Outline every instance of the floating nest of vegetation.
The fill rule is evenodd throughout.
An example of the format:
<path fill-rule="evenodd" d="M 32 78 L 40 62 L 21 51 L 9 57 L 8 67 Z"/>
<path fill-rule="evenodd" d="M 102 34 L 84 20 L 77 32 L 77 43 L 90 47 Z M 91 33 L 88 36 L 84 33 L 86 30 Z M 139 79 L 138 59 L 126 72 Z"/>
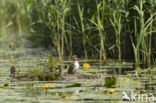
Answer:
<path fill-rule="evenodd" d="M 28 70 L 29 71 L 25 73 L 21 73 L 17 74 L 15 78 L 21 80 L 28 80 L 43 81 L 58 80 L 59 74 L 54 74 L 47 69 L 43 69 L 36 68 L 32 69 Z"/>
<path fill-rule="evenodd" d="M 70 74 L 64 73 L 66 74 L 61 75 L 60 79 L 63 80 L 68 80 L 81 79 L 95 79 L 99 77 L 92 75 L 86 75 L 78 73 L 74 74 Z"/>
<path fill-rule="evenodd" d="M 30 69 L 25 73 L 16 73 L 18 74 L 14 77 L 17 79 L 22 80 L 28 80 L 43 81 L 61 80 L 67 80 L 82 79 L 90 79 L 97 78 L 96 76 L 92 75 L 86 75 L 78 73 L 74 74 L 70 74 L 66 73 L 62 74 L 62 70 L 63 68 L 62 66 L 58 66 L 58 62 L 51 56 L 53 55 L 48 55 L 47 63 L 44 68 L 36 68 Z"/>
<path fill-rule="evenodd" d="M 54 59 L 52 55 L 48 55 L 46 64 L 45 64 L 44 68 L 32 68 L 27 71 L 28 72 L 22 73 L 16 73 L 18 74 L 14 77 L 17 79 L 28 80 L 34 80 L 38 81 L 37 80 L 41 81 L 45 81 L 58 80 L 61 75 L 61 71 L 62 72 L 60 68 L 57 67 L 58 62 Z"/>
<path fill-rule="evenodd" d="M 45 81 L 60 80 L 68 80 L 83 79 L 95 79 L 99 77 L 92 75 L 86 75 L 78 73 L 74 74 L 71 74 L 65 73 L 61 75 L 60 73 L 56 74 L 54 74 L 50 72 L 48 71 L 50 70 L 44 69 L 40 69 L 36 68 L 38 69 L 31 69 L 26 73 L 20 73 L 15 76 L 16 79 L 23 80 L 30 80 L 41 81 Z"/>
<path fill-rule="evenodd" d="M 79 74 L 81 73 L 70 74 L 66 73 L 62 74 L 59 72 L 55 73 L 55 74 L 51 72 L 47 69 L 43 69 L 36 68 L 28 70 L 28 72 L 24 73 L 20 73 L 15 76 L 16 79 L 23 80 L 30 80 L 35 81 L 33 80 L 38 81 L 45 81 L 60 80 L 68 80 L 83 79 L 95 79 L 99 77 L 92 75 Z"/>

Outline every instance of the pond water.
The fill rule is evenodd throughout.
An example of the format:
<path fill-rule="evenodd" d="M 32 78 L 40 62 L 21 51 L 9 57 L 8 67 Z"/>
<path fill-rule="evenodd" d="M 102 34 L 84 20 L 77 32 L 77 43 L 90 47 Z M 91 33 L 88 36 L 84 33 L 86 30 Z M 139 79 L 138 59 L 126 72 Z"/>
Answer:
<path fill-rule="evenodd" d="M 0 103 L 127 103 L 131 102 L 136 103 L 148 103 L 152 103 L 156 102 L 156 74 L 153 69 L 152 81 L 150 78 L 151 74 L 143 72 L 139 74 L 139 78 L 135 75 L 134 71 L 127 72 L 127 75 L 117 75 L 116 70 L 120 63 L 121 69 L 132 68 L 132 63 L 123 62 L 123 63 L 114 62 L 110 61 L 107 65 L 103 65 L 96 61 L 92 60 L 88 60 L 88 62 L 91 66 L 88 70 L 83 70 L 82 64 L 84 63 L 84 59 L 80 60 L 81 68 L 80 66 L 79 74 L 96 76 L 97 78 L 86 79 L 80 78 L 82 79 L 68 79 L 56 81 L 31 81 L 17 80 L 13 78 L 9 77 L 10 73 L 10 68 L 13 64 L 20 72 L 26 72 L 30 68 L 41 68 L 45 64 L 46 60 L 45 56 L 39 56 L 25 55 L 21 55 L 23 54 L 15 51 L 13 52 L 7 52 L 7 53 L 2 51 L 3 57 L 1 55 L 0 62 Z M 105 83 L 105 78 L 111 76 L 115 77 L 117 83 L 111 88 L 106 88 Z M 42 88 L 44 84 L 50 84 L 50 88 L 46 89 Z M 111 89 L 114 89 L 114 93 L 110 94 L 107 92 Z M 62 64 L 68 64 L 71 62 L 67 60 Z M 123 98 L 126 94 L 130 98 L 124 99 Z M 67 73 L 67 69 L 63 69 L 63 73 Z M 14 55 L 14 58 L 10 58 L 11 55 Z M 15 56 L 20 53 L 20 56 Z M 155 100 L 154 102 L 153 97 Z"/>

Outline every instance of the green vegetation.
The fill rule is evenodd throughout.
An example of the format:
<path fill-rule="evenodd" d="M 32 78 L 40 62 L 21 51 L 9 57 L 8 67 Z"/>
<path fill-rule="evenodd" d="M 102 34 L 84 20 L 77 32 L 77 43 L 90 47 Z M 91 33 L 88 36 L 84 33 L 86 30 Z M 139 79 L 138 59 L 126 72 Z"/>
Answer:
<path fill-rule="evenodd" d="M 61 76 L 62 70 L 61 71 L 61 66 L 58 66 L 58 64 L 55 59 L 56 58 L 51 57 L 53 56 L 51 55 L 46 56 L 48 57 L 47 59 L 47 63 L 44 68 L 31 68 L 25 73 L 21 73 L 17 74 L 16 78 L 19 79 L 19 80 L 24 78 L 25 79 L 29 80 L 42 81 L 58 80 Z"/>
<path fill-rule="evenodd" d="M 22 0 L 24 1 L 16 0 L 12 1 L 6 0 L 1 0 L 0 13 L 0 20 L 2 21 L 0 25 L 1 39 L 0 39 L 5 49 L 6 48 L 5 43 L 13 41 L 15 44 L 20 43 L 17 47 L 22 47 L 22 43 L 26 40 L 33 41 L 33 47 L 41 47 L 56 50 L 60 61 L 63 61 L 64 56 L 71 56 L 72 54 L 76 54 L 80 57 L 91 58 L 98 58 L 106 62 L 108 58 L 119 59 L 119 61 L 127 59 L 134 59 L 136 63 L 137 68 L 141 62 L 150 66 L 153 61 L 150 57 L 155 56 L 155 44 L 154 40 L 156 39 L 155 32 L 155 15 L 154 11 L 156 7 L 154 0 L 149 1 L 147 0 L 140 0 L 136 1 L 132 0 L 126 0 L 108 1 L 102 0 L 98 1 L 94 0 L 81 0 L 77 1 L 73 0 L 34 0 Z M 10 33 L 14 34 L 7 38 Z M 17 42 L 14 41 L 17 40 Z"/>
<path fill-rule="evenodd" d="M 115 84 L 116 86 L 116 78 L 114 77 L 106 77 L 105 80 L 105 87 L 110 88 L 114 86 Z"/>
<path fill-rule="evenodd" d="M 5 83 L 4 86 L 4 87 L 8 87 L 9 85 L 9 83 Z"/>
<path fill-rule="evenodd" d="M 56 75 L 53 75 L 55 74 L 48 72 L 50 71 L 46 69 L 34 68 L 35 69 L 30 69 L 29 68 L 28 73 L 23 73 L 17 74 L 16 78 L 19 80 L 26 80 L 29 81 L 27 80 L 41 81 L 45 81 L 56 80 L 57 79 Z"/>
<path fill-rule="evenodd" d="M 156 34 L 156 0 L 0 0 L 0 61 L 0 68 L 1 94 L 2 98 L 1 102 L 48 102 L 76 102 L 80 101 L 85 102 L 125 102 L 122 98 L 124 92 L 130 95 L 132 91 L 137 92 L 136 94 L 140 100 L 142 94 L 151 93 L 155 96 L 156 84 Z M 80 69 L 74 74 L 68 74 L 67 71 L 73 61 L 71 59 L 73 55 L 77 55 L 80 65 Z M 16 67 L 11 69 L 10 67 Z"/>

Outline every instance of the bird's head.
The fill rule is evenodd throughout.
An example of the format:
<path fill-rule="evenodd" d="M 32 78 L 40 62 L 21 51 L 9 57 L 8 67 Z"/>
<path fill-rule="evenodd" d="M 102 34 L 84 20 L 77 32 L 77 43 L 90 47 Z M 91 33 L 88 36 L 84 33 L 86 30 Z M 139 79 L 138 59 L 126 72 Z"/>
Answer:
<path fill-rule="evenodd" d="M 73 60 L 76 61 L 78 60 L 77 55 L 73 55 Z"/>

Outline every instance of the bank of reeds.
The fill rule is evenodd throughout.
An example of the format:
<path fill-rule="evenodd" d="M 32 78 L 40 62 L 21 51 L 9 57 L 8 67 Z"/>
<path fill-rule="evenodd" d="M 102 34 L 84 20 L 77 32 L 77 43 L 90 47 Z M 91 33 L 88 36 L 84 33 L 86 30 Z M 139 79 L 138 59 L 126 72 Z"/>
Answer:
<path fill-rule="evenodd" d="M 155 32 L 155 15 L 154 11 L 156 8 L 155 1 L 141 0 L 136 1 L 132 0 L 129 1 L 125 0 L 108 1 L 102 0 L 66 0 L 31 0 L 21 1 L 17 0 L 13 1 L 5 0 L 0 0 L 0 18 L 1 22 L 0 24 L 1 40 L 3 46 L 6 41 L 12 41 L 4 34 L 12 33 L 17 34 L 13 37 L 17 40 L 20 40 L 19 37 L 22 38 L 22 33 L 25 32 L 28 39 L 34 42 L 38 46 L 43 46 L 49 49 L 56 49 L 60 61 L 64 60 L 64 56 L 68 56 L 76 53 L 80 57 L 91 58 L 94 54 L 94 58 L 98 58 L 106 62 L 108 58 L 119 59 L 120 62 L 123 59 L 134 59 L 137 68 L 142 61 L 146 66 L 146 64 L 151 65 L 152 60 L 151 57 L 155 57 L 154 51 L 156 51 L 155 43 L 154 40 L 156 39 Z M 15 30 L 17 32 L 11 32 Z"/>

